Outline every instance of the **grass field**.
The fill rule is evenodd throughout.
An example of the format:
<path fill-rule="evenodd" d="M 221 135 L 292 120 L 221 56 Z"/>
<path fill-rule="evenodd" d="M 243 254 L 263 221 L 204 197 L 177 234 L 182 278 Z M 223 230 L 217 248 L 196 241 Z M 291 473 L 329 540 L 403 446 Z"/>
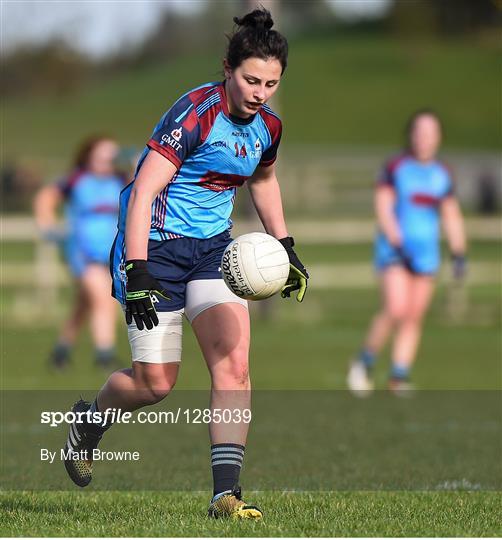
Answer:
<path fill-rule="evenodd" d="M 308 243 L 301 246 L 303 258 L 314 263 L 362 262 L 367 262 L 373 253 L 373 245 L 368 243 L 340 244 L 332 246 L 321 243 Z M 477 240 L 469 244 L 469 261 L 498 261 L 502 260 L 502 246 L 499 242 L 491 240 Z M 33 261 L 35 256 L 35 246 L 32 242 L 16 241 L 14 242 L 4 243 L 1 248 L 1 253 L 2 257 L 5 262 L 17 262 L 21 263 Z"/>
<path fill-rule="evenodd" d="M 253 305 L 252 377 L 257 389 L 343 389 L 346 363 L 358 348 L 366 330 L 369 319 L 378 306 L 379 298 L 376 289 L 337 289 L 330 290 L 310 290 L 304 304 L 273 299 L 269 302 L 268 319 L 261 318 Z M 489 283 L 469 287 L 466 292 L 467 307 L 457 320 L 451 322 L 447 308 L 449 292 L 443 285 L 438 288 L 427 320 L 425 333 L 414 375 L 417 385 L 425 389 L 498 389 L 502 387 L 501 344 L 499 333 L 501 322 L 501 302 L 500 273 Z M 45 359 L 57 334 L 57 321 L 42 317 L 38 323 L 23 324 L 8 317 L 19 298 L 28 300 L 31 292 L 14 286 L 2 289 L 2 388 L 7 389 L 92 389 L 101 387 L 103 374 L 92 365 L 92 349 L 87 331 L 83 333 L 73 359 L 73 364 L 67 372 L 54 374 L 48 371 Z M 341 244 L 334 246 L 318 244 L 304 244 L 300 248 L 302 258 L 307 265 L 369 261 L 372 249 L 369 244 Z M 184 336 L 184 360 L 177 388 L 186 389 L 208 388 L 208 376 L 194 337 L 186 324 Z M 496 262 L 501 260 L 501 245 L 495 241 L 472 241 L 469 247 L 469 261 L 474 262 Z M 2 262 L 26 264 L 33 260 L 35 253 L 32 243 L 5 243 L 2 247 Z M 125 366 L 128 362 L 129 348 L 123 326 L 119 325 L 118 352 Z M 384 387 L 389 358 L 387 351 L 383 356 L 376 372 L 377 382 Z M 64 317 L 65 303 L 71 297 L 69 289 L 63 289 L 59 318 Z M 315 368 L 303 370 L 305 358 L 313 359 Z"/>
<path fill-rule="evenodd" d="M 465 481 L 473 471 L 467 470 L 441 485 L 428 484 L 423 490 L 360 490 L 361 483 L 355 484 L 355 490 L 289 492 L 264 490 L 245 494 L 247 499 L 264 507 L 265 517 L 262 523 L 210 522 L 204 515 L 210 493 L 179 491 L 78 491 L 58 468 L 53 477 L 63 491 L 3 491 L 0 496 L 0 533 L 5 536 L 127 536 L 359 536 L 497 536 L 501 534 L 500 492 L 482 489 L 486 482 Z M 272 301 L 268 320 L 253 311 L 252 378 L 256 390 L 343 390 L 347 363 L 359 346 L 371 314 L 378 307 L 378 292 L 370 289 L 318 290 L 312 289 L 302 306 L 293 301 Z M 426 390 L 498 390 L 502 389 L 500 283 L 497 278 L 490 284 L 473 286 L 467 291 L 468 309 L 459 320 L 451 321 L 445 308 L 447 290 L 442 287 L 438 290 L 428 318 L 414 376 L 417 387 Z M 84 333 L 68 370 L 61 374 L 47 370 L 46 358 L 56 336 L 55 322 L 41 318 L 39 323 L 22 324 L 8 316 L 17 298 L 28 291 L 10 287 L 2 290 L 1 377 L 3 390 L 68 390 L 77 397 L 80 391 L 90 394 L 102 384 L 105 374 L 93 365 L 92 350 L 88 333 Z M 191 389 L 207 389 L 209 381 L 201 356 L 190 330 L 185 327 L 184 358 L 176 394 Z M 311 264 L 368 260 L 369 245 L 330 246 L 312 245 L 301 248 L 303 259 Z M 475 242 L 471 247 L 473 261 L 500 261 L 500 245 L 494 242 Z M 33 252 L 27 245 L 13 244 L 3 250 L 3 261 L 30 262 Z M 386 350 L 375 370 L 378 388 L 385 388 L 389 358 Z M 155 477 L 167 490 L 177 489 L 165 468 L 168 462 L 160 465 Z M 118 348 L 123 364 L 128 364 L 128 344 L 121 326 Z M 351 447 L 345 455 L 347 475 L 354 474 L 352 460 L 357 447 Z M 493 468 L 493 483 L 500 486 L 501 466 Z M 257 461 L 250 452 L 247 474 L 251 475 Z M 468 442 L 476 452 L 477 441 L 474 430 Z M 347 416 L 347 410 L 334 410 L 331 417 Z M 194 472 L 195 485 L 205 485 L 200 475 Z M 260 432 L 252 433 L 249 443 L 251 449 Z M 197 439 L 205 452 L 205 434 Z M 292 455 L 299 451 L 292 437 Z M 370 399 L 367 414 L 375 408 Z M 375 449 L 369 449 L 369 466 Z M 64 291 L 63 299 L 69 299 L 69 291 Z M 396 412 L 403 404 L 395 401 Z M 2 468 L 7 467 L 7 459 L 2 459 Z M 184 463 L 191 457 L 188 448 Z"/>
<path fill-rule="evenodd" d="M 203 513 L 210 493 L 163 493 L 141 492 L 78 493 L 62 491 L 52 492 L 3 494 L 0 500 L 3 516 L 0 532 L 3 536 L 195 536 L 241 537 L 250 536 L 276 537 L 281 536 L 412 536 L 501 536 L 500 493 L 449 492 L 445 493 L 375 492 L 301 493 L 252 493 L 250 498 L 265 509 L 264 520 L 258 523 L 209 521 Z"/>

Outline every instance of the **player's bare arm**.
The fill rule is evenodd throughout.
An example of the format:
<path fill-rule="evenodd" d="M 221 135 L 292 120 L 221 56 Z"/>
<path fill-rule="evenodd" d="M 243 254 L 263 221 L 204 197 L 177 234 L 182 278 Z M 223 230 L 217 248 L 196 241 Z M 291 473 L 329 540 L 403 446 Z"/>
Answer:
<path fill-rule="evenodd" d="M 451 196 L 445 198 L 441 204 L 441 215 L 443 226 L 450 250 L 454 254 L 465 254 L 466 250 L 466 238 L 463 218 L 458 200 L 455 197 Z"/>
<path fill-rule="evenodd" d="M 401 245 L 402 241 L 399 225 L 394 212 L 395 200 L 395 193 L 393 188 L 386 185 L 382 185 L 376 190 L 374 203 L 377 222 L 380 228 L 392 245 L 397 246 Z"/>
<path fill-rule="evenodd" d="M 290 273 L 288 280 L 281 293 L 282 298 L 289 297 L 292 292 L 298 290 L 297 301 L 302 302 L 306 291 L 309 274 L 293 249 L 294 239 L 288 235 L 284 217 L 280 188 L 275 171 L 275 163 L 267 167 L 258 166 L 248 184 L 250 192 L 254 205 L 266 231 L 280 240 L 287 252 L 290 260 Z"/>
<path fill-rule="evenodd" d="M 150 152 L 146 158 L 139 172 L 131 191 L 126 222 L 126 249 L 127 259 L 147 259 L 147 248 L 151 217 L 151 204 L 160 191 L 171 181 L 177 169 L 173 163 L 157 152 Z"/>
<path fill-rule="evenodd" d="M 275 163 L 267 167 L 258 166 L 254 174 L 248 182 L 248 187 L 255 207 L 262 223 L 267 233 L 279 239 L 286 237 L 288 234 L 285 222 L 284 217 L 280 188 L 276 173 Z"/>
<path fill-rule="evenodd" d="M 60 190 L 54 185 L 47 185 L 40 190 L 37 194 L 34 201 L 34 212 L 37 225 L 42 231 L 45 231 L 56 226 L 57 222 L 56 210 L 63 200 Z"/>
<path fill-rule="evenodd" d="M 453 275 L 455 279 L 460 280 L 465 277 L 467 268 L 466 259 L 466 252 L 467 246 L 463 216 L 457 199 L 453 196 L 448 196 L 442 200 L 440 208 L 442 223 L 450 250 L 453 266 Z"/>

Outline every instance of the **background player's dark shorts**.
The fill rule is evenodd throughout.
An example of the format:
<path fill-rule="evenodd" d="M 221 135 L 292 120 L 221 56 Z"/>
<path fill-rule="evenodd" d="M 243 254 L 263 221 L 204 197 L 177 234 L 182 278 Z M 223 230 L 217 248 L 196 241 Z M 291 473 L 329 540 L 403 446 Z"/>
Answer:
<path fill-rule="evenodd" d="M 193 280 L 202 279 L 221 279 L 221 260 L 225 249 L 232 240 L 228 230 L 208 239 L 181 238 L 163 241 L 150 240 L 148 246 L 148 270 L 162 285 L 169 293 L 171 300 L 167 301 L 159 297 L 159 302 L 155 304 L 156 310 L 162 312 L 179 310 L 185 307 L 185 295 L 187 283 Z"/>

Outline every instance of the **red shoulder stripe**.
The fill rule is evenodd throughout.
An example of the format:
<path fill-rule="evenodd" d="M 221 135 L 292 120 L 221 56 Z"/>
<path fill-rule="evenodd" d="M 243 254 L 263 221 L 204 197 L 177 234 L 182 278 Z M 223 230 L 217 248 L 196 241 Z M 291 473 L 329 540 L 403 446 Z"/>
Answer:
<path fill-rule="evenodd" d="M 85 170 L 77 169 L 70 174 L 67 178 L 62 181 L 58 182 L 57 185 L 64 196 L 68 197 L 78 182 L 81 180 L 85 173 Z"/>
<path fill-rule="evenodd" d="M 201 131 L 200 137 L 202 144 L 206 140 L 214 124 L 216 117 L 221 110 L 221 103 L 219 102 L 210 107 L 199 119 L 198 118 Z"/>
<path fill-rule="evenodd" d="M 212 88 L 207 86 L 195 90 L 189 93 L 188 96 L 193 104 L 195 108 L 196 107 L 210 95 L 212 93 L 208 90 L 217 89 L 217 85 Z"/>
<path fill-rule="evenodd" d="M 198 120 L 198 118 L 195 109 L 192 109 L 192 110 L 187 117 L 183 122 L 182 125 L 186 130 L 190 132 L 196 127 Z"/>
<path fill-rule="evenodd" d="M 262 108 L 258 111 L 260 115 L 264 121 L 270 133 L 272 141 L 272 145 L 276 143 L 281 134 L 282 130 L 282 124 L 280 120 L 276 115 L 270 114 Z"/>
<path fill-rule="evenodd" d="M 175 153 L 176 152 L 170 148 L 172 147 L 167 146 L 163 146 L 153 139 L 150 139 L 147 145 L 149 148 L 161 154 L 172 163 L 179 169 L 182 163 L 178 157 Z"/>
<path fill-rule="evenodd" d="M 403 161 L 409 157 L 407 154 L 401 154 L 397 156 L 396 156 L 388 161 L 386 167 L 389 172 L 393 173 Z"/>

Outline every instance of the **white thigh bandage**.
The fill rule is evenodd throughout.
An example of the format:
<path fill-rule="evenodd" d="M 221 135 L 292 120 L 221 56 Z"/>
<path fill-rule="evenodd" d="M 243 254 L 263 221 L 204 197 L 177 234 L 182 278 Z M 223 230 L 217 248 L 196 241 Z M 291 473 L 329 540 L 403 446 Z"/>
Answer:
<path fill-rule="evenodd" d="M 237 296 L 227 287 L 222 279 L 207 279 L 205 280 L 196 280 L 188 282 L 186 291 L 185 304 L 185 314 L 188 320 L 192 323 L 196 316 L 205 310 L 219 304 L 228 303 L 236 303 L 242 305 L 247 308 L 247 301 Z"/>
<path fill-rule="evenodd" d="M 151 329 L 138 330 L 134 322 L 128 326 L 128 337 L 131 349 L 132 357 L 132 361 L 154 363 L 168 363 L 181 361 L 182 339 L 182 320 L 183 310 L 179 310 L 172 312 L 158 312 L 159 324 Z"/>

